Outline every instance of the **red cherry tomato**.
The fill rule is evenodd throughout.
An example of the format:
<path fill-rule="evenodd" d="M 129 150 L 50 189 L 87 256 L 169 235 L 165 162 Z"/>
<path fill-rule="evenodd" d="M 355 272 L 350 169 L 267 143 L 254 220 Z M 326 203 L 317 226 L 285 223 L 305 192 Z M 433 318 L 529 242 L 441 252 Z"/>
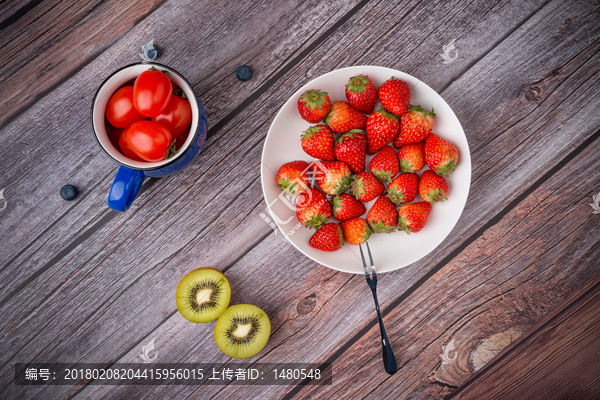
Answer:
<path fill-rule="evenodd" d="M 129 158 L 136 161 L 143 161 L 141 162 L 145 161 L 137 155 L 128 145 L 125 140 L 125 131 L 128 129 L 125 129 L 121 135 L 120 134 L 118 145 L 119 143 L 119 148 L 123 154 L 124 155 Z"/>
<path fill-rule="evenodd" d="M 123 133 L 124 139 L 134 153 L 146 161 L 154 162 L 164 160 L 167 154 L 167 151 L 173 140 L 170 131 L 164 125 L 151 121 L 144 120 L 136 122 Z"/>
<path fill-rule="evenodd" d="M 164 111 L 153 119 L 153 121 L 160 123 L 167 127 L 171 132 L 174 138 L 178 138 L 189 126 L 192 120 L 192 112 L 190 102 L 176 95 L 172 95 L 170 102 Z"/>
<path fill-rule="evenodd" d="M 127 128 L 132 124 L 137 121 L 143 120 L 145 117 L 138 112 L 134 106 L 133 99 L 133 86 L 124 86 L 115 92 L 109 100 L 105 110 L 106 117 L 111 125 L 117 128 Z"/>
<path fill-rule="evenodd" d="M 121 135 L 124 130 L 125 129 L 116 128 L 112 128 L 108 136 L 110 141 L 114 147 L 115 149 L 119 150 L 119 142 Z"/>
<path fill-rule="evenodd" d="M 189 135 L 190 131 L 189 127 L 187 130 L 176 139 L 176 141 L 175 145 L 176 151 L 179 151 L 187 139 Z"/>
<path fill-rule="evenodd" d="M 135 80 L 133 88 L 133 103 L 138 112 L 146 117 L 154 118 L 163 112 L 168 105 L 172 95 L 173 88 L 170 80 L 164 73 L 157 70 L 149 70 L 141 73 Z"/>

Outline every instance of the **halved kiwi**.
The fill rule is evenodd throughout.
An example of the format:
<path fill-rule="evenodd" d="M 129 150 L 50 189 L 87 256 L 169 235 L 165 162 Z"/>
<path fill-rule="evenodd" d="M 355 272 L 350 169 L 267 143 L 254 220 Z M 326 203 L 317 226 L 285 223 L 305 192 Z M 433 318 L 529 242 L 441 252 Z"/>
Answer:
<path fill-rule="evenodd" d="M 245 304 L 241 304 L 230 307 L 226 310 L 216 323 L 215 328 L 214 335 L 216 343 L 222 352 L 231 357 L 236 358 L 249 358 L 259 353 L 265 346 L 270 336 L 271 328 L 270 320 L 265 312 L 261 309 L 253 305 Z"/>
<path fill-rule="evenodd" d="M 214 268 L 207 267 L 196 269 L 190 272 L 183 277 L 179 283 L 176 293 L 176 301 L 177 307 L 182 316 L 193 322 L 200 323 L 212 321 L 222 315 L 229 305 L 231 294 L 231 288 L 228 280 L 222 272 Z"/>

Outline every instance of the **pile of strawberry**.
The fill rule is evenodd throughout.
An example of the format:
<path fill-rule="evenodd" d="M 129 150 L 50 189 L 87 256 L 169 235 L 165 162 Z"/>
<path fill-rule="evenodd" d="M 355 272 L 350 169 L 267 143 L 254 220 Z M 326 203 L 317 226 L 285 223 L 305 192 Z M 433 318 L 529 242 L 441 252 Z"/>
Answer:
<path fill-rule="evenodd" d="M 316 229 L 309 242 L 312 247 L 326 251 L 335 251 L 341 248 L 343 241 L 356 245 L 365 242 L 372 233 L 390 233 L 398 229 L 408 234 L 418 232 L 425 226 L 433 204 L 447 199 L 448 183 L 444 178 L 458 166 L 458 150 L 453 144 L 432 133 L 435 114 L 417 105 L 410 105 L 411 93 L 409 85 L 404 81 L 393 77 L 385 82 L 378 89 L 366 74 L 350 78 L 345 90 L 347 101 L 331 101 L 327 93 L 320 90 L 308 90 L 298 99 L 298 110 L 304 120 L 316 124 L 307 129 L 301 137 L 301 146 L 306 153 L 318 161 L 293 161 L 282 165 L 276 176 L 277 184 L 287 195 L 300 195 L 295 209 L 298 220 L 307 227 Z M 368 212 L 365 203 L 377 199 Z M 366 171 L 366 155 L 373 155 Z M 320 189 L 310 183 L 311 174 Z M 429 168 L 419 176 L 417 172 L 423 169 L 426 164 Z M 374 110 L 378 97 L 382 107 Z M 341 223 L 327 222 L 332 216 Z M 413 202 L 418 194 L 423 201 Z M 340 135 L 336 140 L 334 133 Z"/>

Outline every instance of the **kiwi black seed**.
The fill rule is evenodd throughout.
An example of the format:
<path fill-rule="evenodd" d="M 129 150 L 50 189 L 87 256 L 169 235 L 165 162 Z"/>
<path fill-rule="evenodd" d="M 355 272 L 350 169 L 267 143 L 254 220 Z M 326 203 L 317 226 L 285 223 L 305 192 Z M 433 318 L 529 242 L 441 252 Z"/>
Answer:
<path fill-rule="evenodd" d="M 236 358 L 249 358 L 259 353 L 265 346 L 270 336 L 271 330 L 271 326 L 270 321 L 266 313 L 261 309 L 253 305 L 245 304 L 241 304 L 230 307 L 224 312 L 216 323 L 214 335 L 216 343 L 222 352 L 231 357 Z"/>
<path fill-rule="evenodd" d="M 212 321 L 222 315 L 229 305 L 231 294 L 231 288 L 228 280 L 223 273 L 218 270 L 213 268 L 206 267 L 193 270 L 182 278 L 177 288 L 176 295 L 176 301 L 177 307 L 182 316 L 193 322 L 200 323 Z"/>

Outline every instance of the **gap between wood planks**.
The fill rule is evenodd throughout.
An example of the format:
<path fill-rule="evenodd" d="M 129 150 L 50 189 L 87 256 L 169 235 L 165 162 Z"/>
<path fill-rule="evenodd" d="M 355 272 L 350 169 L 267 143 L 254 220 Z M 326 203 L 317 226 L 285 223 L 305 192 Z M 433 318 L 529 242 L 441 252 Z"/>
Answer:
<path fill-rule="evenodd" d="M 20 8 L 12 15 L 3 21 L 0 25 L 0 31 L 4 30 L 11 25 L 16 22 L 30 11 L 36 7 L 45 0 L 33 0 L 24 6 Z"/>

